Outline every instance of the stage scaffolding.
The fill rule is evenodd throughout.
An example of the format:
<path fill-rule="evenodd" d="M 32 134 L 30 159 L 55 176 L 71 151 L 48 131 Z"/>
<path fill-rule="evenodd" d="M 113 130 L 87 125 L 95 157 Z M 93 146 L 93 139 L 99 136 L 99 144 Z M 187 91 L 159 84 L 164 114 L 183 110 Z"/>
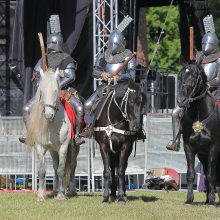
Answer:
<path fill-rule="evenodd" d="M 93 0 L 93 63 L 95 63 L 95 61 L 98 55 L 106 50 L 107 46 L 108 37 L 111 32 L 118 24 L 118 0 Z M 94 89 L 95 91 L 99 80 L 95 79 L 94 80 Z"/>
<path fill-rule="evenodd" d="M 10 1 L 6 0 L 0 0 L 0 88 L 1 94 L 5 96 L 5 100 L 7 100 L 7 101 L 4 107 L 5 113 L 5 115 L 9 114 L 10 104 L 10 77 L 8 65 L 9 52 L 10 32 Z"/>

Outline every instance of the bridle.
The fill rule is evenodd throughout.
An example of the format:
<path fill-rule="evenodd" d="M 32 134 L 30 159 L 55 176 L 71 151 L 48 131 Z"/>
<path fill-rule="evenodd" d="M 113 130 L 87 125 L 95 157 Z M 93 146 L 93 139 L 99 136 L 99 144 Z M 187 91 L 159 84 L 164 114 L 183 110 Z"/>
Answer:
<path fill-rule="evenodd" d="M 45 112 L 45 108 L 47 107 L 52 108 L 55 112 L 56 113 L 57 112 L 59 108 L 57 107 L 57 103 L 55 106 L 48 104 L 44 104 L 43 106 L 43 110 L 42 110 L 44 114 Z"/>
<path fill-rule="evenodd" d="M 56 102 L 56 105 L 47 104 L 43 104 L 43 108 L 42 113 L 45 113 L 45 108 L 48 107 L 54 110 L 55 112 L 54 116 L 59 109 L 58 107 L 59 101 L 59 97 Z M 39 101 L 41 101 L 41 96 L 42 98 L 41 92 L 40 90 L 40 96 Z M 57 80 L 57 84 L 59 88 L 59 84 Z"/>
<path fill-rule="evenodd" d="M 201 71 L 199 71 L 199 74 L 198 74 L 195 86 L 193 88 L 192 92 L 191 92 L 189 97 L 188 100 L 187 104 L 189 105 L 191 103 L 195 101 L 203 98 L 203 96 L 204 98 L 208 90 L 207 87 L 203 92 L 203 93 L 197 96 L 193 97 L 196 93 L 196 90 L 198 86 L 200 81 L 203 81 L 201 74 Z M 186 84 L 181 85 L 184 87 L 185 86 L 189 86 Z"/>

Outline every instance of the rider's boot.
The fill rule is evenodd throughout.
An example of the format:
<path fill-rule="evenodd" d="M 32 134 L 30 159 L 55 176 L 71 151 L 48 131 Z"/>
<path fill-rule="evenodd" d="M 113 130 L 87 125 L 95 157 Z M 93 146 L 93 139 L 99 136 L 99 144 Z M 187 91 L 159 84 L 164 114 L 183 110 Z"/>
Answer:
<path fill-rule="evenodd" d="M 26 137 L 23 136 L 18 138 L 20 142 L 25 144 L 26 142 Z"/>
<path fill-rule="evenodd" d="M 80 132 L 82 130 L 83 122 L 84 124 L 83 119 L 81 119 L 79 120 L 78 121 L 76 125 L 76 132 L 75 139 L 75 143 L 77 146 L 81 146 L 80 145 L 85 143 L 85 141 L 81 139 Z"/>
<path fill-rule="evenodd" d="M 146 135 L 143 129 L 140 129 L 137 133 L 137 140 L 142 140 L 143 142 L 146 138 Z"/>
<path fill-rule="evenodd" d="M 180 149 L 180 145 L 181 129 L 181 121 L 183 114 L 184 109 L 177 106 L 173 111 L 172 114 L 172 120 L 173 136 L 173 140 L 172 140 L 167 144 L 166 148 L 169 150 L 175 151 L 179 151 Z"/>

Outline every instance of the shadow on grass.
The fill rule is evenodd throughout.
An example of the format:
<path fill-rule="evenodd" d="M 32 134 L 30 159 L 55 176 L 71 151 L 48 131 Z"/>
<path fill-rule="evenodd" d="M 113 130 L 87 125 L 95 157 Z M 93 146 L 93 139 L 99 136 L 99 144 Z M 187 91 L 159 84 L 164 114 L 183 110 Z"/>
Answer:
<path fill-rule="evenodd" d="M 151 197 L 147 196 L 143 196 L 139 197 L 135 196 L 129 196 L 127 197 L 129 201 L 140 200 L 141 200 L 145 202 L 154 202 L 160 200 L 160 199 L 154 196 L 149 196 Z"/>

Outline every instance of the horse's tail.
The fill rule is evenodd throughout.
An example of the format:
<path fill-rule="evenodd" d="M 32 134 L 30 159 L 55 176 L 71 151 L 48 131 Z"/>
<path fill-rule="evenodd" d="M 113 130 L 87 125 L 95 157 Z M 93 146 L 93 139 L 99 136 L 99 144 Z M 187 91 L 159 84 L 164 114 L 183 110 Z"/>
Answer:
<path fill-rule="evenodd" d="M 75 171 L 77 163 L 77 156 L 79 152 L 79 146 L 76 146 L 74 143 L 74 141 L 70 141 L 69 145 L 68 146 L 67 156 L 66 161 L 64 173 L 65 173 L 64 179 L 65 187 L 66 190 L 71 187 L 70 185 L 73 181 L 74 183 Z"/>

